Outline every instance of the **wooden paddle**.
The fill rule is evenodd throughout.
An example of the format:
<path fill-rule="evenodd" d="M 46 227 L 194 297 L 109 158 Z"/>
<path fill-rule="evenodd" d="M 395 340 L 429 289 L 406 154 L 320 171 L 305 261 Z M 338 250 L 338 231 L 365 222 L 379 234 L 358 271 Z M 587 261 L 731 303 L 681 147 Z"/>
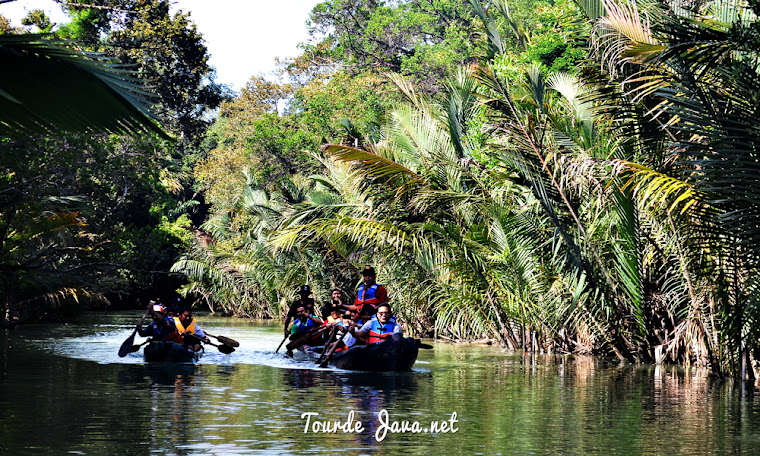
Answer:
<path fill-rule="evenodd" d="M 146 309 L 146 311 L 136 326 L 133 332 L 122 344 L 118 352 L 118 357 L 124 357 L 128 354 L 132 352 L 133 345 L 135 336 L 137 332 L 137 327 L 141 325 L 143 321 L 147 316 L 149 312 Z"/>
<path fill-rule="evenodd" d="M 286 345 L 286 349 L 289 351 L 300 347 L 310 341 L 318 335 L 325 331 L 329 327 L 325 326 L 318 326 L 318 327 L 308 332 L 298 334 Z"/>
<path fill-rule="evenodd" d="M 324 344 L 322 352 L 319 358 L 316 363 L 320 365 L 325 356 L 327 351 L 327 348 L 329 344 L 333 339 L 333 338 L 337 332 L 338 328 L 338 325 L 333 325 L 333 326 L 327 339 L 327 342 Z"/>
<path fill-rule="evenodd" d="M 326 368 L 329 362 L 337 348 L 343 340 L 344 338 L 349 332 L 348 328 L 345 328 L 345 330 L 337 342 L 331 347 L 329 352 L 323 361 L 318 366 L 322 368 Z"/>
<path fill-rule="evenodd" d="M 130 350 L 130 353 L 133 353 L 139 351 L 140 348 L 150 342 L 151 342 L 151 339 L 149 339 L 139 344 L 133 345 Z"/>
<path fill-rule="evenodd" d="M 290 334 L 286 333 L 283 339 L 275 351 L 275 353 L 277 353 L 284 343 L 288 338 Z"/>
<path fill-rule="evenodd" d="M 204 331 L 205 334 L 216 339 L 223 344 L 232 347 L 239 347 L 239 342 L 233 339 L 223 336 L 216 336 L 207 332 Z"/>
<path fill-rule="evenodd" d="M 418 348 L 425 349 L 433 349 L 434 347 L 432 345 L 421 342 L 421 340 L 419 339 L 415 339 L 415 340 L 417 343 Z"/>
<path fill-rule="evenodd" d="M 208 342 L 206 341 L 202 338 L 194 334 L 187 333 L 184 335 L 187 335 L 197 339 L 204 343 L 217 347 L 220 352 L 224 354 L 230 354 L 234 352 L 235 348 L 225 345 L 221 345 L 215 344 L 209 341 Z"/>

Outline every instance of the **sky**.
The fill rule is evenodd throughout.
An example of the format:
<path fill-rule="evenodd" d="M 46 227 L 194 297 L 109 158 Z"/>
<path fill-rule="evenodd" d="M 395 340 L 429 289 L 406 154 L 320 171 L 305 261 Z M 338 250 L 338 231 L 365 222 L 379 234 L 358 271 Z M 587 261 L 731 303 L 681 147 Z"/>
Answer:
<path fill-rule="evenodd" d="M 179 9 L 191 13 L 191 18 L 204 38 L 210 53 L 210 63 L 217 71 L 217 82 L 228 85 L 238 92 L 253 75 L 262 75 L 272 80 L 276 57 L 295 57 L 299 53 L 296 45 L 307 40 L 306 24 L 310 11 L 321 0 L 280 0 L 276 2 L 261 0 L 173 0 L 172 5 L 175 11 Z M 42 8 L 55 23 L 66 22 L 66 17 L 53 0 L 17 0 L 9 3 L 0 4 L 0 13 L 10 19 L 13 26 L 21 26 L 21 18 L 30 10 Z"/>

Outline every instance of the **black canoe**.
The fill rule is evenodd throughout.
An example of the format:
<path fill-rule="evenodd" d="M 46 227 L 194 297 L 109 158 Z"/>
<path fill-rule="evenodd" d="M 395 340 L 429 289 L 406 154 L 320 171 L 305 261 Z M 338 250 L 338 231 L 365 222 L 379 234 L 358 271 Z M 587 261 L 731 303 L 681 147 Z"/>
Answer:
<path fill-rule="evenodd" d="M 176 342 L 164 341 L 152 341 L 144 349 L 144 358 L 145 362 L 159 362 L 182 363 L 192 363 L 198 360 L 201 352 L 195 352 L 184 347 Z"/>
<path fill-rule="evenodd" d="M 381 372 L 393 372 L 410 371 L 418 355 L 418 340 L 411 338 L 405 338 L 399 334 L 394 334 L 387 337 L 385 341 L 366 345 L 355 346 L 349 349 L 334 352 L 332 357 L 329 361 L 329 365 L 340 369 L 349 370 Z M 307 349 L 309 356 L 315 360 L 319 358 L 320 353 L 316 351 Z"/>

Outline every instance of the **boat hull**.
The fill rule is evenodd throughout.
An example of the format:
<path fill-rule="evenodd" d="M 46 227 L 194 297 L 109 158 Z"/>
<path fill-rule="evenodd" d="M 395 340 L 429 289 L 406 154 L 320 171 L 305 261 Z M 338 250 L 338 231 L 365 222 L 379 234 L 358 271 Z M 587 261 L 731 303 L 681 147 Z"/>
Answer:
<path fill-rule="evenodd" d="M 388 337 L 385 341 L 366 345 L 355 346 L 349 349 L 335 352 L 327 364 L 340 369 L 349 370 L 379 372 L 401 372 L 411 370 L 417 358 L 419 348 L 417 340 L 412 338 L 405 338 L 398 333 Z M 320 354 L 316 352 L 310 352 L 310 356 L 315 359 L 319 358 Z"/>
<path fill-rule="evenodd" d="M 144 348 L 144 358 L 145 362 L 158 362 L 181 363 L 193 363 L 198 360 L 200 356 L 198 352 L 192 351 L 175 342 L 167 341 L 153 341 Z"/>

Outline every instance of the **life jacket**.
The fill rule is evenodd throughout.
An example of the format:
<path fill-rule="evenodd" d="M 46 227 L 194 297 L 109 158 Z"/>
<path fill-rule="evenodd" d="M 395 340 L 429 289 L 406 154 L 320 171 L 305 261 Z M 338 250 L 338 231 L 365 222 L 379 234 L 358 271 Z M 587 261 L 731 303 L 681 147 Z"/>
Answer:
<path fill-rule="evenodd" d="M 306 322 L 302 322 L 299 318 L 294 321 L 294 325 L 297 329 L 297 333 L 302 333 L 307 332 L 312 328 L 316 326 L 316 322 L 315 324 L 314 321 L 309 318 L 307 318 Z"/>
<path fill-rule="evenodd" d="M 384 325 L 381 325 L 379 321 L 375 319 L 371 320 L 371 325 L 367 342 L 369 344 L 377 342 L 382 342 L 388 335 L 392 334 L 396 326 L 395 322 L 390 321 Z"/>
<path fill-rule="evenodd" d="M 371 304 L 375 307 L 380 304 L 380 300 L 376 296 L 376 292 L 380 284 L 375 283 L 368 288 L 366 288 L 364 284 L 360 285 L 358 290 L 357 297 L 354 304 L 358 307 L 358 312 L 361 312 L 365 304 Z"/>
<path fill-rule="evenodd" d="M 175 326 L 179 332 L 188 332 L 191 334 L 196 334 L 196 324 L 195 319 L 192 319 L 190 325 L 186 328 L 183 326 L 181 322 L 179 317 L 174 317 L 174 322 Z"/>

